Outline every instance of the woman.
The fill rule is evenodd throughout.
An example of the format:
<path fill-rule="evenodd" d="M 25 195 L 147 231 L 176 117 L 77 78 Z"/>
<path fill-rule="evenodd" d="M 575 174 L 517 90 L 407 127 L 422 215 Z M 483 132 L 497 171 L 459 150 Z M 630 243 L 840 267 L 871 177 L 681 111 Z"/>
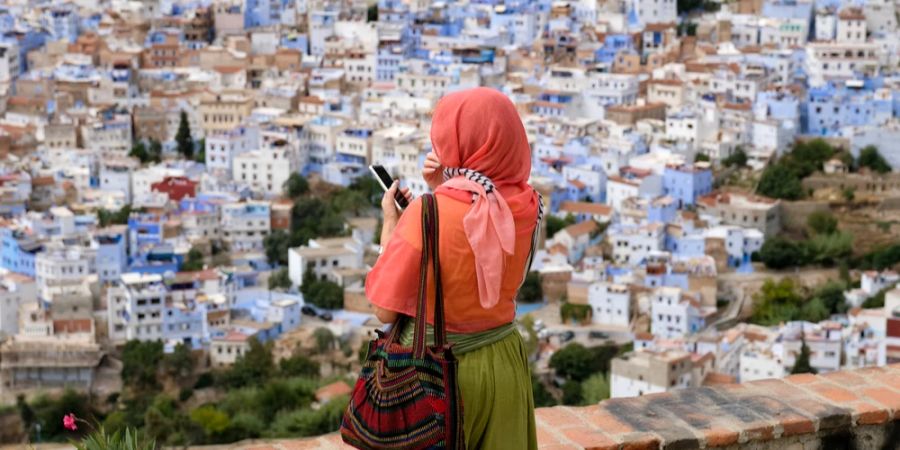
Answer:
<path fill-rule="evenodd" d="M 439 214 L 439 247 L 447 329 L 459 362 L 458 379 L 463 402 L 465 439 L 468 449 L 537 449 L 530 373 L 522 339 L 514 324 L 516 294 L 530 265 L 541 217 L 540 197 L 527 183 L 531 167 L 531 154 L 524 129 L 514 105 L 502 93 L 486 88 L 478 88 L 447 95 L 439 102 L 433 114 L 431 134 L 433 151 L 426 158 L 423 176 L 435 193 Z M 384 220 L 381 237 L 383 253 L 366 279 L 366 293 L 382 323 L 393 323 L 400 314 L 415 315 L 422 243 L 420 218 L 421 200 L 413 201 L 401 215 L 395 207 L 393 199 L 398 187 L 396 180 L 383 198 Z M 403 335 L 403 343 L 410 344 L 413 326 L 408 326 Z M 434 295 L 430 291 L 428 311 L 433 311 Z M 433 286 L 433 274 L 429 273 L 429 286 Z"/>

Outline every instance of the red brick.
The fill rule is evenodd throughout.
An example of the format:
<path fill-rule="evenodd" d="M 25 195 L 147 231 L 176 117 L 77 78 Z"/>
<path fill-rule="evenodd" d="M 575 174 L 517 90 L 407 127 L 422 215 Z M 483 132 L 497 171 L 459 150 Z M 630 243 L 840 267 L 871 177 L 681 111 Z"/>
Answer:
<path fill-rule="evenodd" d="M 842 371 L 835 372 L 830 372 L 821 376 L 830 382 L 831 382 L 846 388 L 853 389 L 857 389 L 868 384 L 865 378 L 854 372 Z"/>
<path fill-rule="evenodd" d="M 877 382 L 885 386 L 895 389 L 900 390 L 900 374 L 898 374 L 887 370 L 877 373 L 872 373 L 868 378 L 874 382 Z"/>
<path fill-rule="evenodd" d="M 622 445 L 621 450 L 658 450 L 661 446 L 660 440 L 656 436 L 650 435 L 633 435 L 625 438 L 625 440 Z"/>
<path fill-rule="evenodd" d="M 755 426 L 757 427 L 749 426 L 743 429 L 741 434 L 749 441 L 768 441 L 774 439 L 774 427 L 769 425 Z"/>
<path fill-rule="evenodd" d="M 583 423 L 579 417 L 569 409 L 564 407 L 554 407 L 550 408 L 536 409 L 536 416 L 537 420 L 541 421 L 553 429 L 561 429 L 576 426 L 582 426 Z"/>
<path fill-rule="evenodd" d="M 841 388 L 829 383 L 814 383 L 816 384 L 806 385 L 817 394 L 826 399 L 835 403 L 845 403 L 854 401 L 858 399 L 856 395 L 848 390 Z"/>
<path fill-rule="evenodd" d="M 811 419 L 800 416 L 792 416 L 794 417 L 784 418 L 779 421 L 783 429 L 782 436 L 784 437 L 797 435 L 815 433 L 815 425 Z"/>
<path fill-rule="evenodd" d="M 551 431 L 545 427 L 541 426 L 537 426 L 537 437 L 538 445 L 543 448 L 543 446 L 552 444 L 556 444 L 560 443 L 559 438 Z"/>
<path fill-rule="evenodd" d="M 613 435 L 632 433 L 636 431 L 630 426 L 618 420 L 615 416 L 604 409 L 599 408 L 583 414 L 583 418 L 588 424 L 593 426 L 608 434 Z"/>
<path fill-rule="evenodd" d="M 618 450 L 618 445 L 603 433 L 587 427 L 578 427 L 576 428 L 569 428 L 563 431 L 564 435 L 569 439 L 584 448 L 584 450 Z"/>
<path fill-rule="evenodd" d="M 704 430 L 705 438 L 707 447 L 723 447 L 737 444 L 739 439 L 739 432 L 722 428 L 711 428 L 713 429 Z"/>
<path fill-rule="evenodd" d="M 794 375 L 791 375 L 783 379 L 787 382 L 800 385 L 813 383 L 819 381 L 816 375 L 810 374 L 798 374 Z"/>
<path fill-rule="evenodd" d="M 879 404 L 883 405 L 893 410 L 895 418 L 900 418 L 900 394 L 890 389 L 882 388 L 867 388 L 862 390 L 863 394 Z"/>
<path fill-rule="evenodd" d="M 890 412 L 886 408 L 877 407 L 871 404 L 864 402 L 859 402 L 854 405 L 856 420 L 857 425 L 864 425 L 883 424 L 887 422 L 890 416 Z"/>

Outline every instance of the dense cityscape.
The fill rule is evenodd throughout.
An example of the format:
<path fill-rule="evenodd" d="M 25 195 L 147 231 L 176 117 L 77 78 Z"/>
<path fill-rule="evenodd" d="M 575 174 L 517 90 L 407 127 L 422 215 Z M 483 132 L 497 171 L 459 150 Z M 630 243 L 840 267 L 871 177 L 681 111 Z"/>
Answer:
<path fill-rule="evenodd" d="M 480 86 L 495 88 L 510 98 L 521 115 L 532 150 L 531 184 L 544 196 L 546 216 L 531 270 L 518 294 L 517 323 L 528 347 L 536 406 L 596 404 L 606 399 L 900 363 L 900 95 L 898 2 L 887 0 L 485 0 L 481 1 L 131 0 L 5 0 L 0 12 L 0 444 L 63 442 L 78 436 L 59 419 L 69 413 L 111 431 L 138 430 L 165 446 L 185 446 L 324 435 L 337 430 L 368 342 L 381 327 L 364 293 L 365 277 L 379 256 L 382 190 L 367 166 L 380 163 L 417 197 L 429 190 L 420 172 L 430 145 L 431 111 L 444 94 Z"/>

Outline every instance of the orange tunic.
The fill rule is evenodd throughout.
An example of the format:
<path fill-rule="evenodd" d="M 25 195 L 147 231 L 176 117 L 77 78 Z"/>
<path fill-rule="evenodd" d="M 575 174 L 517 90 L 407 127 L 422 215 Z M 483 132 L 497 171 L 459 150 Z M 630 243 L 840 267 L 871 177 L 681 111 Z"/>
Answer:
<path fill-rule="evenodd" d="M 515 252 L 506 257 L 501 292 L 501 301 L 490 310 L 482 307 L 479 298 L 473 250 L 469 244 L 463 226 L 463 218 L 471 206 L 471 193 L 448 189 L 438 189 L 437 194 L 439 225 L 439 252 L 444 293 L 447 331 L 455 333 L 476 333 L 510 323 L 515 319 L 515 296 L 523 280 L 531 246 L 532 235 L 536 222 L 534 208 L 530 207 L 534 194 L 529 190 L 505 197 L 514 218 L 516 230 Z M 415 199 L 403 213 L 387 246 L 366 279 L 366 295 L 374 305 L 409 316 L 415 316 L 422 243 L 421 234 L 421 199 Z M 428 322 L 433 323 L 434 293 L 433 271 L 429 263 L 428 278 Z"/>

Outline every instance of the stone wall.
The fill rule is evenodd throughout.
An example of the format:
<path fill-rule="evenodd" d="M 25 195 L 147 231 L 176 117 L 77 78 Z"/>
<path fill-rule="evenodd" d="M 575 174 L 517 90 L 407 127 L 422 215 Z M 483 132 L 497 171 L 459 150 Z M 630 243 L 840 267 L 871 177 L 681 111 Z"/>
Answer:
<path fill-rule="evenodd" d="M 730 450 L 900 450 L 900 365 L 884 367 L 838 372 L 819 376 L 806 374 L 742 384 L 695 388 L 631 398 L 605 400 L 596 406 L 543 408 L 536 411 L 540 450 L 684 450 L 712 448 Z M 339 435 L 333 434 L 311 439 L 268 442 L 248 442 L 216 448 L 266 450 L 311 449 L 343 449 Z"/>
<path fill-rule="evenodd" d="M 830 211 L 829 203 L 825 201 L 792 201 L 794 202 L 783 201 L 781 209 L 782 228 L 787 230 L 796 231 L 800 231 L 806 229 L 807 220 L 808 216 L 814 212 L 819 211 Z"/>

